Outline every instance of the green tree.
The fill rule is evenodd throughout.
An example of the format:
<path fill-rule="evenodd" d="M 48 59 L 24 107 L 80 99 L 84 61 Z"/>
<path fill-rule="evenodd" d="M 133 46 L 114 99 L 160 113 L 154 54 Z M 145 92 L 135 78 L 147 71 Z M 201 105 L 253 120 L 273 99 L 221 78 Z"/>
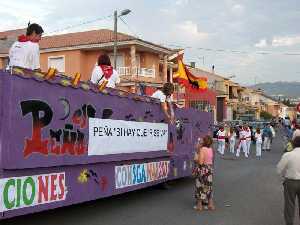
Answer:
<path fill-rule="evenodd" d="M 273 116 L 271 116 L 273 115 L 265 111 L 261 111 L 260 116 L 262 118 L 265 120 L 271 120 Z"/>
<path fill-rule="evenodd" d="M 286 98 L 283 100 L 282 99 L 282 103 L 289 107 L 291 107 L 296 106 L 290 102 L 290 99 Z"/>

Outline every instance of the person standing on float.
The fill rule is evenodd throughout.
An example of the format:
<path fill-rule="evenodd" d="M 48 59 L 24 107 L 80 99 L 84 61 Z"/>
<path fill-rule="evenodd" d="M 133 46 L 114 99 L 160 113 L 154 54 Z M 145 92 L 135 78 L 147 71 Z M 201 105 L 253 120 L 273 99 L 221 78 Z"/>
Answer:
<path fill-rule="evenodd" d="M 116 88 L 116 85 L 120 83 L 120 79 L 119 75 L 115 69 L 111 66 L 111 62 L 109 56 L 106 54 L 100 54 L 98 58 L 97 63 L 94 67 L 91 77 L 91 82 L 99 86 L 103 85 L 106 87 L 112 88 Z"/>
<path fill-rule="evenodd" d="M 27 69 L 36 70 L 40 70 L 40 61 L 39 42 L 43 33 L 43 28 L 39 25 L 34 23 L 29 25 L 27 28 L 26 35 L 22 35 L 18 37 L 18 39 L 11 47 L 9 51 L 9 67 L 19 67 Z"/>
<path fill-rule="evenodd" d="M 175 115 L 173 107 L 173 100 L 172 96 L 174 92 L 174 85 L 171 83 L 168 82 L 163 85 L 162 89 L 159 89 L 154 92 L 151 97 L 155 98 L 160 100 L 161 106 L 161 108 L 165 116 L 167 123 L 173 124 L 176 122 Z"/>

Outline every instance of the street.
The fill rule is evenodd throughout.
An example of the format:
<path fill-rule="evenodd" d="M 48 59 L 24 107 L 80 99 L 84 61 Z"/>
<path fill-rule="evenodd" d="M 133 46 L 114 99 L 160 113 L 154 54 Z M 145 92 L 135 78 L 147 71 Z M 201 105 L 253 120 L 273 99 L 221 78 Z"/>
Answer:
<path fill-rule="evenodd" d="M 31 225 L 68 225 L 96 225 L 100 224 L 107 225 L 137 225 L 141 224 L 150 225 L 187 225 L 192 224 L 215 225 L 280 225 L 284 224 L 283 215 L 283 198 L 281 181 L 276 172 L 276 165 L 282 154 L 282 139 L 280 134 L 277 134 L 276 138 L 273 142 L 273 147 L 271 152 L 262 152 L 263 155 L 261 160 L 256 159 L 254 155 L 255 151 L 253 146 L 250 159 L 246 159 L 242 156 L 238 159 L 233 158 L 228 152 L 224 158 L 217 155 L 215 164 L 214 195 L 216 211 L 212 212 L 208 211 L 200 212 L 193 210 L 194 198 L 193 199 L 194 187 L 194 181 L 190 178 L 181 179 L 171 183 L 171 188 L 166 190 L 156 187 L 154 187 L 125 194 L 82 204 L 19 217 L 7 220 L 1 222 L 1 224 L 20 225 L 28 224 Z"/>

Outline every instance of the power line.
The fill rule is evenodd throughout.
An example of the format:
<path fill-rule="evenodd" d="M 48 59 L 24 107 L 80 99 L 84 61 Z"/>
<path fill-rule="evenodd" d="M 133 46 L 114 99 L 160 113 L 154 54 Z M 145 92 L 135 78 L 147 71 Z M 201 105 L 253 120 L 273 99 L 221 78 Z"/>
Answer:
<path fill-rule="evenodd" d="M 66 26 L 66 27 L 51 31 L 45 34 L 45 36 L 49 35 L 50 34 L 57 33 L 70 29 L 74 28 L 88 24 L 103 20 L 110 19 L 114 16 L 112 14 L 107 16 L 97 18 L 92 20 L 83 21 L 83 22 L 77 24 Z M 133 33 L 136 38 L 140 38 L 139 36 L 129 25 L 122 17 L 119 17 L 119 18 L 127 27 L 130 31 L 131 32 Z"/>
<path fill-rule="evenodd" d="M 277 52 L 271 51 L 253 52 L 225 49 L 217 49 L 200 47 L 186 46 L 175 44 L 163 44 L 161 45 L 184 49 L 200 50 L 205 51 L 218 53 L 217 52 L 229 53 L 244 54 L 249 54 L 270 55 L 279 55 L 296 56 L 300 56 L 300 53 L 294 52 Z M 67 26 L 63 28 L 51 31 L 47 33 L 45 33 L 45 37 L 46 36 L 50 34 L 61 32 L 70 29 L 99 21 L 108 19 L 113 17 L 112 13 L 111 15 L 101 17 L 90 20 L 84 21 L 80 23 Z M 134 35 L 135 37 L 139 38 L 139 36 L 129 25 L 122 17 L 119 17 L 120 19 Z"/>
<path fill-rule="evenodd" d="M 200 50 L 212 52 L 220 52 L 229 53 L 246 54 L 252 54 L 269 55 L 279 55 L 296 56 L 300 56 L 300 53 L 294 52 L 296 53 L 290 52 L 280 52 L 268 51 L 254 52 L 242 51 L 238 50 L 222 49 L 216 49 L 200 47 L 184 46 L 176 44 L 163 44 L 166 46 L 185 49 Z"/>
<path fill-rule="evenodd" d="M 136 38 L 141 38 L 139 36 L 129 25 L 122 17 L 119 17 L 119 18 L 127 27 L 134 35 Z"/>
<path fill-rule="evenodd" d="M 113 16 L 114 15 L 110 15 L 102 17 L 101 17 L 90 20 L 84 21 L 80 23 L 67 26 L 66 27 L 51 31 L 45 34 L 46 37 L 47 35 L 60 32 L 70 29 L 81 26 L 88 24 L 93 23 L 97 21 L 105 20 L 109 18 L 112 18 Z"/>

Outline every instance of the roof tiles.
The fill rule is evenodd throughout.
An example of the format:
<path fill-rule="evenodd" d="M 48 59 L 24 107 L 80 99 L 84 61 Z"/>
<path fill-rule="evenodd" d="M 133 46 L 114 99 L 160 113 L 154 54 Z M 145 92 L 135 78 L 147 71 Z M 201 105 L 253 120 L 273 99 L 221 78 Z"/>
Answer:
<path fill-rule="evenodd" d="M 114 32 L 110 30 L 106 29 L 99 29 L 101 30 L 84 31 L 86 32 L 69 33 L 60 35 L 50 36 L 43 37 L 40 42 L 40 48 L 43 49 L 55 48 L 68 47 L 93 44 L 98 44 L 112 42 L 114 41 Z M 136 39 L 135 37 L 121 33 L 118 33 L 118 41 L 127 41 Z"/>

